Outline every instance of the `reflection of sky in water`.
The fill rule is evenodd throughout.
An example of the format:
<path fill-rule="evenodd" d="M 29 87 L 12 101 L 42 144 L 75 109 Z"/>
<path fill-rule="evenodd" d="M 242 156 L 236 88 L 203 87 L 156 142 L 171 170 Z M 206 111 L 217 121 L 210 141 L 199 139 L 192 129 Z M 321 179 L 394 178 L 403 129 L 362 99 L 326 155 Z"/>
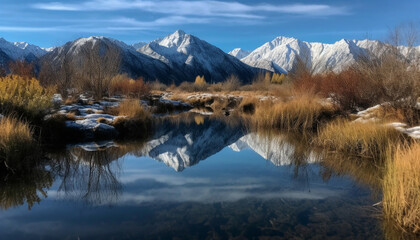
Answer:
<path fill-rule="evenodd" d="M 153 161 L 146 158 L 134 159 L 130 157 L 124 160 L 124 173 L 120 180 L 125 184 L 124 193 L 119 200 L 118 204 L 128 203 L 132 204 L 147 201 L 170 201 L 181 202 L 185 201 L 214 202 L 235 201 L 245 198 L 252 197 L 265 199 L 270 198 L 292 198 L 321 199 L 343 194 L 353 186 L 351 182 L 336 179 L 325 184 L 318 176 L 319 167 L 312 164 L 301 169 L 302 173 L 297 178 L 293 177 L 293 166 L 277 167 L 265 160 L 253 151 L 248 149 L 240 152 L 233 152 L 230 148 L 226 148 L 220 152 L 195 166 L 186 169 L 182 173 L 176 172 L 160 163 L 156 166 Z"/>
<path fill-rule="evenodd" d="M 162 234 L 166 231 L 174 231 L 172 224 L 187 219 L 196 219 L 200 217 L 213 220 L 202 226 L 217 226 L 221 224 L 214 219 L 216 209 L 221 208 L 228 219 L 235 219 L 240 222 L 246 220 L 237 220 L 237 212 L 246 211 L 252 216 L 262 210 L 253 209 L 258 204 L 262 204 L 271 215 L 280 209 L 287 213 L 286 205 L 298 212 L 301 204 L 310 210 L 319 203 L 326 209 L 345 209 L 363 204 L 357 199 L 364 199 L 366 205 L 372 204 L 368 191 L 357 186 L 348 178 L 333 178 L 325 183 L 319 176 L 320 166 L 313 164 L 301 166 L 296 174 L 296 166 L 276 166 L 250 149 L 244 149 L 238 152 L 226 147 L 222 151 L 191 167 L 187 168 L 182 172 L 178 172 L 162 163 L 147 157 L 136 157 L 129 155 L 119 160 L 117 165 L 121 168 L 118 179 L 123 188 L 116 190 L 112 197 L 108 197 L 109 192 L 105 191 L 100 197 L 102 201 L 88 203 L 76 197 L 68 197 L 84 195 L 73 194 L 67 195 L 57 191 L 60 183 L 59 178 L 48 192 L 48 197 L 30 211 L 24 206 L 0 212 L 0 231 L 6 239 L 11 238 L 15 239 L 42 236 L 58 237 L 67 236 L 74 238 L 78 236 L 102 236 L 109 237 L 115 233 L 117 237 L 137 238 L 146 232 L 151 233 Z M 190 226 L 184 222 L 180 229 L 184 229 L 184 237 L 189 236 Z M 251 225 L 266 224 L 268 220 L 264 219 Z M 360 221 L 357 215 L 347 221 Z M 331 203 L 339 202 L 338 206 L 330 207 Z M 277 214 L 277 219 L 286 218 Z M 295 221 L 297 225 L 300 219 L 291 219 Z M 286 216 L 294 216 L 294 212 Z M 198 205 L 200 210 L 194 210 Z M 153 224 L 148 221 L 153 218 Z M 229 226 L 236 226 L 233 222 Z"/>

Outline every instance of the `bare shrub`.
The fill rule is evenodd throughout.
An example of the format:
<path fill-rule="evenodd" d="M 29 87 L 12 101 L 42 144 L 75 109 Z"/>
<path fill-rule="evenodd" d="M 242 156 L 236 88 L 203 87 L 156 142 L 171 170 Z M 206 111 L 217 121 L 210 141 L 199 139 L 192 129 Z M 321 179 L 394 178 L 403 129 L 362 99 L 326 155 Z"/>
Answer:
<path fill-rule="evenodd" d="M 236 75 L 230 75 L 223 84 L 222 87 L 223 90 L 229 91 L 233 91 L 238 90 L 241 85 L 241 83 L 239 79 Z"/>
<path fill-rule="evenodd" d="M 209 84 L 205 83 L 199 83 L 199 84 L 188 82 L 183 82 L 179 85 L 179 89 L 182 91 L 191 92 L 203 91 L 207 91 L 209 86 Z"/>
<path fill-rule="evenodd" d="M 216 92 L 220 92 L 224 90 L 224 86 L 223 83 L 219 82 L 219 83 L 210 84 L 208 88 L 210 90 L 208 91 Z"/>
<path fill-rule="evenodd" d="M 151 90 L 161 91 L 165 91 L 168 87 L 167 85 L 163 83 L 158 80 L 154 80 L 156 81 L 150 82 L 149 87 L 150 85 Z"/>

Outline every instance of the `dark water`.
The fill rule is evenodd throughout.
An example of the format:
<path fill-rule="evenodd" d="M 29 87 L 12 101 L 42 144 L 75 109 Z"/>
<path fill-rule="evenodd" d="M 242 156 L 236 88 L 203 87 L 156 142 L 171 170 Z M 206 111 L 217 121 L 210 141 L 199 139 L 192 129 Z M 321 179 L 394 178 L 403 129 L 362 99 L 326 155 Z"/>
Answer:
<path fill-rule="evenodd" d="M 373 185 L 362 176 L 342 172 L 335 166 L 319 160 L 316 153 L 307 146 L 304 137 L 267 133 L 253 133 L 245 130 L 238 121 L 224 120 L 214 120 L 201 116 L 181 116 L 182 120 L 175 118 L 157 124 L 154 134 L 144 141 L 125 143 L 107 142 L 70 146 L 65 149 L 48 150 L 46 160 L 20 175 L 16 174 L 5 178 L 0 189 L 0 239 L 7 239 L 384 239 L 378 210 L 371 206 L 379 200 L 372 191 Z"/>

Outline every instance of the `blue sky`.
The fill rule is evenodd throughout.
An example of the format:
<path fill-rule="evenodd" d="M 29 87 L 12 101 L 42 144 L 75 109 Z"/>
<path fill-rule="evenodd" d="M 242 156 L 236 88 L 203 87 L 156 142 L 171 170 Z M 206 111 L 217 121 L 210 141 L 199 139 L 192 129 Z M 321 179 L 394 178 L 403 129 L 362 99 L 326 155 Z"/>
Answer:
<path fill-rule="evenodd" d="M 268 0 L 256 1 L 244 0 L 230 1 L 226 0 L 210 1 L 188 0 L 181 1 L 161 0 L 27 0 L 0 0 L 0 36 L 9 41 L 24 41 L 44 47 L 61 45 L 68 41 L 93 35 L 113 37 L 129 44 L 141 41 L 150 41 L 181 29 L 213 44 L 226 51 L 239 47 L 250 50 L 254 49 L 278 36 L 296 37 L 302 40 L 331 43 L 343 38 L 352 39 L 362 39 L 367 38 L 384 40 L 389 29 L 399 24 L 410 22 L 420 23 L 420 0 L 401 0 L 397 1 L 385 0 L 355 0 L 351 1 L 337 0 L 323 0 L 280 1 Z"/>

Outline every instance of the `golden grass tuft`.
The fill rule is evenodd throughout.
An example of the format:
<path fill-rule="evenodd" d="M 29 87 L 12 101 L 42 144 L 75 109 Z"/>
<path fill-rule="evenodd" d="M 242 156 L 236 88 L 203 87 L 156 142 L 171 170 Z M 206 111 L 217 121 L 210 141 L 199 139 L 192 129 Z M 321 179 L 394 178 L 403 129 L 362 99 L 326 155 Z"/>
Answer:
<path fill-rule="evenodd" d="M 360 122 L 351 122 L 347 120 L 340 119 L 327 124 L 324 128 L 319 131 L 317 139 L 315 141 L 316 145 L 324 148 L 329 151 L 339 152 L 349 154 L 352 156 L 367 158 L 371 158 L 375 160 L 384 160 L 388 150 L 388 146 L 397 144 L 406 141 L 406 137 L 402 133 L 390 126 L 386 126 L 378 123 L 368 122 L 364 123 Z"/>
<path fill-rule="evenodd" d="M 116 118 L 112 124 L 117 130 L 119 134 L 118 139 L 142 139 L 148 136 L 152 130 L 151 128 L 152 124 L 152 116 L 150 112 L 145 109 L 140 103 L 138 99 L 128 99 L 121 102 L 117 108 L 113 109 L 120 117 Z"/>
<path fill-rule="evenodd" d="M 32 136 L 32 130 L 26 122 L 19 121 L 18 119 L 10 117 L 5 117 L 0 120 L 0 162 L 4 163 L 8 167 L 14 165 L 13 161 L 18 161 L 23 160 L 31 156 L 36 148 L 37 144 L 34 140 Z"/>
<path fill-rule="evenodd" d="M 145 110 L 138 99 L 127 99 L 123 101 L 122 101 L 117 108 L 115 108 L 117 115 L 121 116 L 125 116 L 131 118 L 142 119 L 146 119 L 151 117 L 151 115 L 149 111 Z"/>
<path fill-rule="evenodd" d="M 395 154 L 390 154 L 386 163 L 386 171 L 383 183 L 383 209 L 385 217 L 389 220 L 393 221 L 399 227 L 410 232 L 420 235 L 420 143 L 418 142 L 409 147 L 404 147 L 398 146 L 393 148 L 396 148 Z"/>
<path fill-rule="evenodd" d="M 300 96 L 292 99 L 292 100 L 285 102 L 275 102 L 268 100 L 259 102 L 256 108 L 253 118 L 253 125 L 258 128 L 277 128 L 289 131 L 292 130 L 314 130 L 325 120 L 332 118 L 336 110 L 333 106 L 322 105 L 318 98 L 309 96 Z"/>

